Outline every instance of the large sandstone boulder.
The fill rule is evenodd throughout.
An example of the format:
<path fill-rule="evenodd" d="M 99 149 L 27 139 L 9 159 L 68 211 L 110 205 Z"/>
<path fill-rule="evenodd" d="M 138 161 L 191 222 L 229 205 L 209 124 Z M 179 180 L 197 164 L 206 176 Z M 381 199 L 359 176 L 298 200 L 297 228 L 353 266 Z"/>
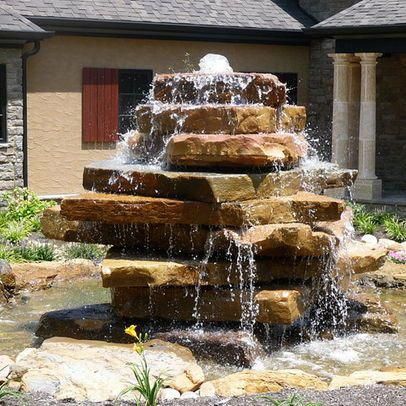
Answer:
<path fill-rule="evenodd" d="M 347 254 L 350 259 L 353 272 L 357 275 L 358 274 L 377 271 L 385 262 L 386 257 L 388 250 L 378 245 L 372 244 L 356 241 L 351 241 L 347 247 Z"/>
<path fill-rule="evenodd" d="M 78 220 L 102 222 L 115 224 L 148 223 L 195 224 L 240 226 L 250 224 L 287 223 L 294 222 L 312 223 L 316 220 L 338 220 L 345 207 L 344 201 L 304 192 L 291 196 L 216 204 L 168 199 L 137 196 L 102 194 L 89 192 L 78 197 L 71 197 L 63 200 L 61 206 L 61 214 L 69 220 Z"/>
<path fill-rule="evenodd" d="M 300 159 L 307 154 L 307 143 L 303 137 L 298 135 L 277 133 L 278 134 L 250 134 L 244 135 L 202 134 L 181 134 L 171 137 L 166 149 L 167 162 L 172 165 L 194 167 L 291 167 L 297 165 Z"/>
<path fill-rule="evenodd" d="M 101 270 L 99 265 L 96 265 L 93 261 L 82 259 L 75 259 L 73 260 L 60 262 L 58 261 L 50 261 L 34 263 L 17 263 L 12 265 L 12 269 L 15 276 L 16 290 L 22 290 L 24 289 L 32 291 L 46 289 L 50 287 L 56 282 L 73 280 L 77 280 L 79 278 L 86 278 L 98 276 Z"/>
<path fill-rule="evenodd" d="M 277 77 L 271 74 L 251 73 L 226 73 L 215 75 L 212 74 L 192 73 L 160 74 L 155 76 L 153 83 L 154 99 L 166 103 L 192 103 L 196 104 L 217 103 L 233 103 L 231 102 L 262 104 L 266 106 L 279 107 L 285 100 L 286 86 L 279 81 Z"/>
<path fill-rule="evenodd" d="M 201 321 L 241 321 L 244 310 L 244 303 L 249 303 L 250 292 L 237 289 L 232 290 L 225 288 L 207 288 L 201 287 L 198 300 L 196 297 L 197 293 L 195 287 L 164 287 L 154 290 L 148 287 L 120 287 L 111 289 L 112 295 L 112 305 L 117 315 L 124 317 L 144 319 L 157 318 L 188 321 L 195 320 L 197 313 Z M 257 321 L 264 323 L 281 324 L 289 325 L 296 321 L 303 313 L 302 288 L 295 289 L 291 287 L 287 289 L 278 289 L 255 292 L 253 302 L 258 305 L 258 312 Z"/>
<path fill-rule="evenodd" d="M 133 344 L 111 344 L 99 341 L 82 341 L 70 339 L 53 338 L 45 341 L 40 348 L 28 348 L 17 356 L 16 363 L 13 370 L 12 380 L 21 380 L 25 392 L 45 392 L 59 399 L 71 398 L 81 402 L 85 400 L 96 402 L 115 400 L 123 390 L 135 382 L 130 368 L 130 364 L 139 364 L 141 360 L 140 356 L 133 350 Z M 169 343 L 158 340 L 153 340 L 145 344 L 145 357 L 149 366 L 152 379 L 161 376 L 165 378 L 165 385 L 184 392 L 197 389 L 204 380 L 203 373 L 189 349 L 176 344 Z M 133 393 L 127 397 L 134 399 Z"/>
<path fill-rule="evenodd" d="M 373 385 L 377 384 L 394 385 L 404 387 L 406 387 L 406 368 L 387 367 L 380 370 L 365 370 L 357 371 L 347 376 L 334 376 L 328 387 L 332 390 L 352 386 Z"/>
<path fill-rule="evenodd" d="M 219 134 L 242 134 L 265 133 L 274 133 L 277 129 L 277 117 L 276 110 L 271 107 L 253 105 L 249 106 L 213 105 L 191 106 L 169 106 L 163 107 L 157 110 L 151 105 L 142 105 L 137 108 L 136 113 L 138 126 L 141 133 L 152 134 L 155 139 L 162 139 L 164 135 L 169 135 L 177 132 L 192 133 Z"/>
<path fill-rule="evenodd" d="M 295 388 L 321 390 L 327 389 L 327 384 L 318 377 L 299 370 L 276 370 L 256 371 L 249 370 L 240 372 L 212 381 L 203 384 L 201 388 L 204 390 L 207 385 L 214 385 L 216 395 L 228 397 L 233 396 L 239 396 L 272 392 L 278 392 L 286 389 Z"/>

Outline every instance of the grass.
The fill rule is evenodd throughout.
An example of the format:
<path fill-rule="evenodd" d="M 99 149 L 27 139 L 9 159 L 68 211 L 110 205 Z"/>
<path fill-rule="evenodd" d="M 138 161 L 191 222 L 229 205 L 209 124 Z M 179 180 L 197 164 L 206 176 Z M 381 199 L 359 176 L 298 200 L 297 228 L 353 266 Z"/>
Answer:
<path fill-rule="evenodd" d="M 63 255 L 65 259 L 86 259 L 96 261 L 103 259 L 106 253 L 106 248 L 98 245 L 92 244 L 77 243 L 73 243 L 66 246 L 64 250 Z"/>
<path fill-rule="evenodd" d="M 356 204 L 350 204 L 354 214 L 354 226 L 357 231 L 364 234 L 374 234 L 381 230 L 388 238 L 398 242 L 402 242 L 406 241 L 406 219 L 403 219 L 394 213 L 374 210 L 375 211 L 368 210 L 364 205 Z"/>
<path fill-rule="evenodd" d="M 266 400 L 273 406 L 322 406 L 322 403 L 307 402 L 305 401 L 300 397 L 296 395 L 293 395 L 288 398 L 283 400 L 272 399 L 272 397 L 270 396 L 264 396 L 260 398 Z"/>

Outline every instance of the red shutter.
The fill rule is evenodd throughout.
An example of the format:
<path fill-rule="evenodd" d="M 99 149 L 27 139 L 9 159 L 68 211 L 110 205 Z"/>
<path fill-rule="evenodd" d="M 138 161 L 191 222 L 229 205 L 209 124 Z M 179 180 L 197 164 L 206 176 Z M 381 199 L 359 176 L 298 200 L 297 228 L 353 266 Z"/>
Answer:
<path fill-rule="evenodd" d="M 82 97 L 82 138 L 84 142 L 115 142 L 118 138 L 117 134 L 118 130 L 118 69 L 92 68 L 83 68 Z"/>

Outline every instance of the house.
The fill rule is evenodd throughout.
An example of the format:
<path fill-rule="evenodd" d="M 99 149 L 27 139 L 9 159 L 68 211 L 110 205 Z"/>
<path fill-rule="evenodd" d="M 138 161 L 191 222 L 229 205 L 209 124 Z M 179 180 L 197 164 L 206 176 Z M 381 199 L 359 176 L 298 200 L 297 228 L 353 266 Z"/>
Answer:
<path fill-rule="evenodd" d="M 406 119 L 401 107 L 391 108 L 400 97 L 390 100 L 387 75 L 395 80 L 400 71 L 405 80 L 405 67 L 396 62 L 402 59 L 402 38 L 406 32 L 396 21 L 406 21 L 406 11 L 402 0 L 365 0 L 360 2 L 347 0 L 230 0 L 218 1 L 162 0 L 158 1 L 136 0 L 54 0 L 2 0 L 0 4 L 0 98 L 1 118 L 0 141 L 0 191 L 23 184 L 40 194 L 61 194 L 81 191 L 82 167 L 91 161 L 108 158 L 114 154 L 118 134 L 132 127 L 132 113 L 134 106 L 142 100 L 154 73 L 185 70 L 185 54 L 194 65 L 205 54 L 211 52 L 225 54 L 236 71 L 274 72 L 289 84 L 291 100 L 308 107 L 311 132 L 320 140 L 327 157 L 332 151 L 332 160 L 344 166 L 358 167 L 357 151 L 371 150 L 371 142 L 364 143 L 366 130 L 362 127 L 365 101 L 358 96 L 361 88 L 363 59 L 359 54 L 369 54 L 364 58 L 378 60 L 377 126 L 376 137 L 377 153 L 376 170 L 385 190 L 406 190 L 406 180 L 397 178 L 396 171 L 384 167 L 383 162 L 390 158 L 392 166 L 402 167 L 402 120 Z M 358 189 L 361 199 L 380 198 L 381 182 L 372 177 L 371 170 L 363 172 L 364 158 L 360 162 L 362 183 Z M 396 157 L 385 140 L 393 140 L 400 143 Z M 396 18 L 380 18 L 388 13 L 388 3 L 396 10 Z M 97 95 L 87 92 L 89 82 L 96 85 Z M 400 92 L 401 85 L 390 83 L 391 92 Z M 350 79 L 360 83 L 352 89 Z M 345 153 L 345 146 L 351 147 L 349 157 Z M 373 23 L 366 22 L 365 10 Z M 339 91 L 341 84 L 345 87 L 342 95 Z M 374 109 L 370 103 L 369 118 Z M 368 128 L 368 141 L 373 132 Z M 389 32 L 391 45 L 387 46 Z"/>

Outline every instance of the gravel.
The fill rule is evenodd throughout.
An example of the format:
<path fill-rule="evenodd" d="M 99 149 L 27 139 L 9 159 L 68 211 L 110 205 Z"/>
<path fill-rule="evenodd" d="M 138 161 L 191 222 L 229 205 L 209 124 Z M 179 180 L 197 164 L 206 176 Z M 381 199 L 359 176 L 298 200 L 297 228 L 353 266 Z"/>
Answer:
<path fill-rule="evenodd" d="M 318 403 L 323 406 L 406 406 L 406 388 L 394 386 L 375 385 L 373 386 L 355 387 L 330 391 L 291 390 L 282 392 L 277 394 L 251 396 L 247 397 L 229 398 L 207 398 L 191 399 L 174 401 L 165 403 L 166 406 L 181 406 L 185 405 L 210 406 L 239 406 L 262 405 L 274 406 L 271 399 L 276 400 L 286 399 L 295 394 L 301 397 L 304 401 Z M 72 400 L 59 401 L 51 398 L 45 394 L 36 393 L 27 395 L 20 399 L 10 399 L 4 400 L 4 405 L 11 406 L 29 405 L 54 406 L 64 406 L 74 405 L 89 406 L 126 405 L 135 404 L 126 402 L 105 402 L 101 403 L 81 402 L 75 402 Z"/>

